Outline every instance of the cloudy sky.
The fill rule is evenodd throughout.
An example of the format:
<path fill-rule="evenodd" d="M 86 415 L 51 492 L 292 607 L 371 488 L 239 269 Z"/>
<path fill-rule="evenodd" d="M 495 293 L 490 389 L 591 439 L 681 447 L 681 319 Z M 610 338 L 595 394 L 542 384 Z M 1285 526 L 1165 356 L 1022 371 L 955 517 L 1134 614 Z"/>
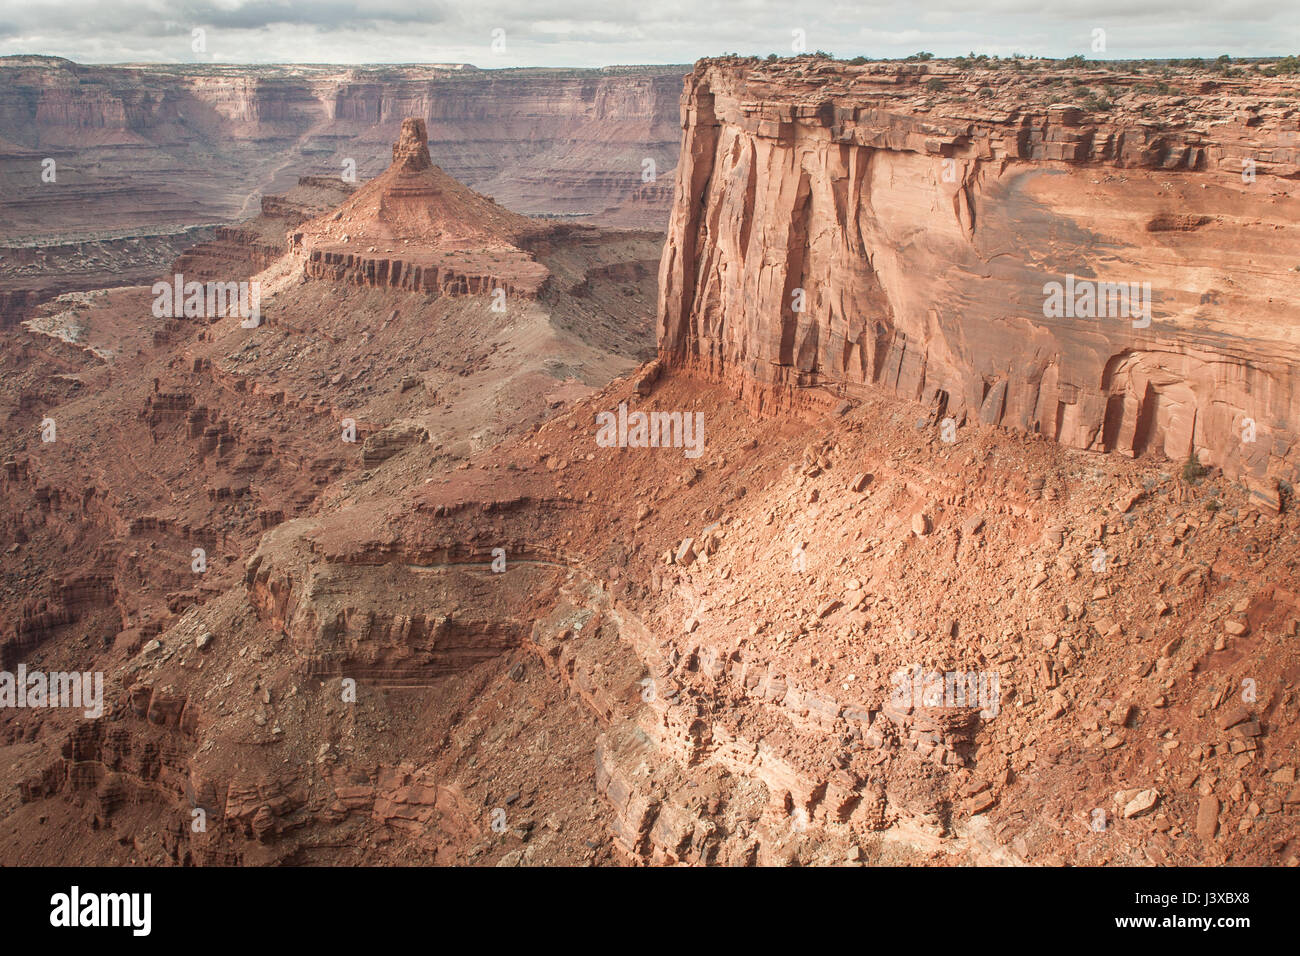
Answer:
<path fill-rule="evenodd" d="M 483 67 L 683 63 L 726 52 L 790 54 L 796 30 L 802 30 L 808 52 L 821 49 L 839 56 L 899 57 L 924 49 L 942 57 L 969 52 L 1124 57 L 1259 56 L 1300 53 L 1300 0 L 944 0 L 829 2 L 777 0 L 0 0 L 0 54 L 50 54 L 85 62 L 333 63 L 468 62 Z M 1105 54 L 1093 53 L 1094 30 L 1105 30 Z"/>

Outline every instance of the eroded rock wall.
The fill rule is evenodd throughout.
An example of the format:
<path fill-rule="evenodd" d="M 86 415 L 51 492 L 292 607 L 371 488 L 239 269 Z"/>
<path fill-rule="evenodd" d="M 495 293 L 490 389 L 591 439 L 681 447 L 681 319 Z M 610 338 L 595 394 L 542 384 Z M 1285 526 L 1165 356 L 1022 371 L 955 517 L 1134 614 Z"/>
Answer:
<path fill-rule="evenodd" d="M 1266 499 L 1276 497 L 1275 479 L 1296 480 L 1300 382 L 1296 371 L 1300 245 L 1300 111 L 1280 99 L 1284 78 L 1212 79 L 1187 73 L 1164 96 L 1150 93 L 1143 78 L 1077 70 L 1075 93 L 1104 82 L 1116 95 L 1104 112 L 1059 102 L 1063 70 L 1051 77 L 894 64 L 855 66 L 808 58 L 774 65 L 739 59 L 702 61 L 685 82 L 682 104 L 683 139 L 674 206 L 660 274 L 659 348 L 667 361 L 728 381 L 758 409 L 851 397 L 875 386 L 924 403 L 933 422 L 948 416 L 1039 432 L 1074 448 L 1199 459 L 1249 477 Z M 1130 312 L 1106 293 L 1101 316 L 1052 316 L 1046 289 L 1074 275 L 1079 296 L 1085 281 L 1131 284 Z"/>

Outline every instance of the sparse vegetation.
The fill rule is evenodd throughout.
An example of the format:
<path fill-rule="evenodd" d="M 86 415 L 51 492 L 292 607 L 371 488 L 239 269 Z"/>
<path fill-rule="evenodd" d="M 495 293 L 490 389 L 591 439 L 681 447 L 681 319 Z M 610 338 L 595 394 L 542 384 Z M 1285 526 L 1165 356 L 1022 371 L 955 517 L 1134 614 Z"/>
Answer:
<path fill-rule="evenodd" d="M 985 66 L 989 63 L 989 56 L 986 54 L 976 54 L 972 51 L 966 56 L 958 56 L 953 59 L 954 64 L 962 69 Z"/>
<path fill-rule="evenodd" d="M 1182 467 L 1182 478 L 1187 483 L 1195 485 L 1207 474 L 1207 470 L 1197 459 L 1193 450 Z"/>

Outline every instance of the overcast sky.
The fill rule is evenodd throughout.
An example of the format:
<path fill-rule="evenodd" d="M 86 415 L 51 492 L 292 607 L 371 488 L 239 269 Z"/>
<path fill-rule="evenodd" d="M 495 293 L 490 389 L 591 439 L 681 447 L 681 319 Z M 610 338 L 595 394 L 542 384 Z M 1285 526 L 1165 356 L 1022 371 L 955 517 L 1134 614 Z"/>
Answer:
<path fill-rule="evenodd" d="M 683 63 L 726 52 L 791 54 L 795 30 L 803 30 L 808 53 L 820 48 L 837 56 L 899 57 L 924 49 L 944 57 L 972 51 L 1006 56 L 1018 52 L 1048 56 L 1130 57 L 1259 56 L 1300 53 L 1300 0 L 898 0 L 818 3 L 777 0 L 305 0 L 0 0 L 0 54 L 49 54 L 84 62 L 332 63 L 467 62 L 483 67 Z M 1096 29 L 1105 30 L 1105 54 L 1092 51 Z M 194 28 L 204 30 L 202 50 L 195 51 Z"/>

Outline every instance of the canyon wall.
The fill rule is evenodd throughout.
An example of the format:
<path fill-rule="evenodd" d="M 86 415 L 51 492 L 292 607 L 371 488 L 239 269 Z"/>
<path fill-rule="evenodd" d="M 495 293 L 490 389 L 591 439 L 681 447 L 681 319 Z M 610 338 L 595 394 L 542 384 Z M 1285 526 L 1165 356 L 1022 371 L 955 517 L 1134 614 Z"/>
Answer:
<path fill-rule="evenodd" d="M 809 57 L 775 63 L 736 58 L 700 62 L 685 82 L 681 112 L 684 135 L 669 233 L 661 265 L 658 335 L 663 360 L 730 383 L 756 407 L 825 403 L 880 388 L 923 403 L 933 424 L 950 417 L 1037 432 L 1075 448 L 1198 459 L 1244 477 L 1262 499 L 1276 504 L 1278 480 L 1296 481 L 1300 419 L 1300 274 L 1300 117 L 1293 78 L 1166 70 L 1163 78 L 1099 70 L 958 70 L 949 64 L 847 64 Z M 1089 283 L 1120 283 L 1133 294 L 1127 312 L 1116 285 L 1089 302 Z M 1070 302 L 1051 302 L 1052 282 Z"/>
<path fill-rule="evenodd" d="M 656 181 L 674 168 L 679 136 L 674 120 L 682 67 L 615 68 L 599 70 L 522 69 L 486 71 L 467 66 L 84 66 L 49 56 L 0 58 L 0 233 L 8 239 L 149 229 L 241 218 L 256 212 L 259 194 L 287 190 L 304 172 L 339 177 L 350 159 L 359 182 L 385 170 L 402 118 L 413 116 L 427 120 L 432 157 L 447 173 L 525 214 L 595 216 L 618 206 L 621 217 L 644 227 L 662 228 L 669 208 L 667 190 L 646 190 L 645 159 L 653 160 Z M 54 160 L 54 181 L 41 177 L 46 159 Z"/>
<path fill-rule="evenodd" d="M 264 198 L 293 193 L 299 180 L 346 189 L 384 172 L 403 117 L 425 117 L 433 160 L 449 174 L 521 213 L 569 218 L 620 228 L 662 231 L 667 221 L 679 136 L 675 118 L 683 67 L 659 66 L 589 70 L 521 69 L 486 71 L 469 66 L 84 66 L 54 57 L 0 57 L 0 327 L 16 324 L 36 305 L 62 292 L 152 281 L 197 240 L 216 237 L 208 252 L 262 268 L 282 252 L 284 235 L 253 235 Z M 303 218 L 290 208 L 281 218 Z"/>

